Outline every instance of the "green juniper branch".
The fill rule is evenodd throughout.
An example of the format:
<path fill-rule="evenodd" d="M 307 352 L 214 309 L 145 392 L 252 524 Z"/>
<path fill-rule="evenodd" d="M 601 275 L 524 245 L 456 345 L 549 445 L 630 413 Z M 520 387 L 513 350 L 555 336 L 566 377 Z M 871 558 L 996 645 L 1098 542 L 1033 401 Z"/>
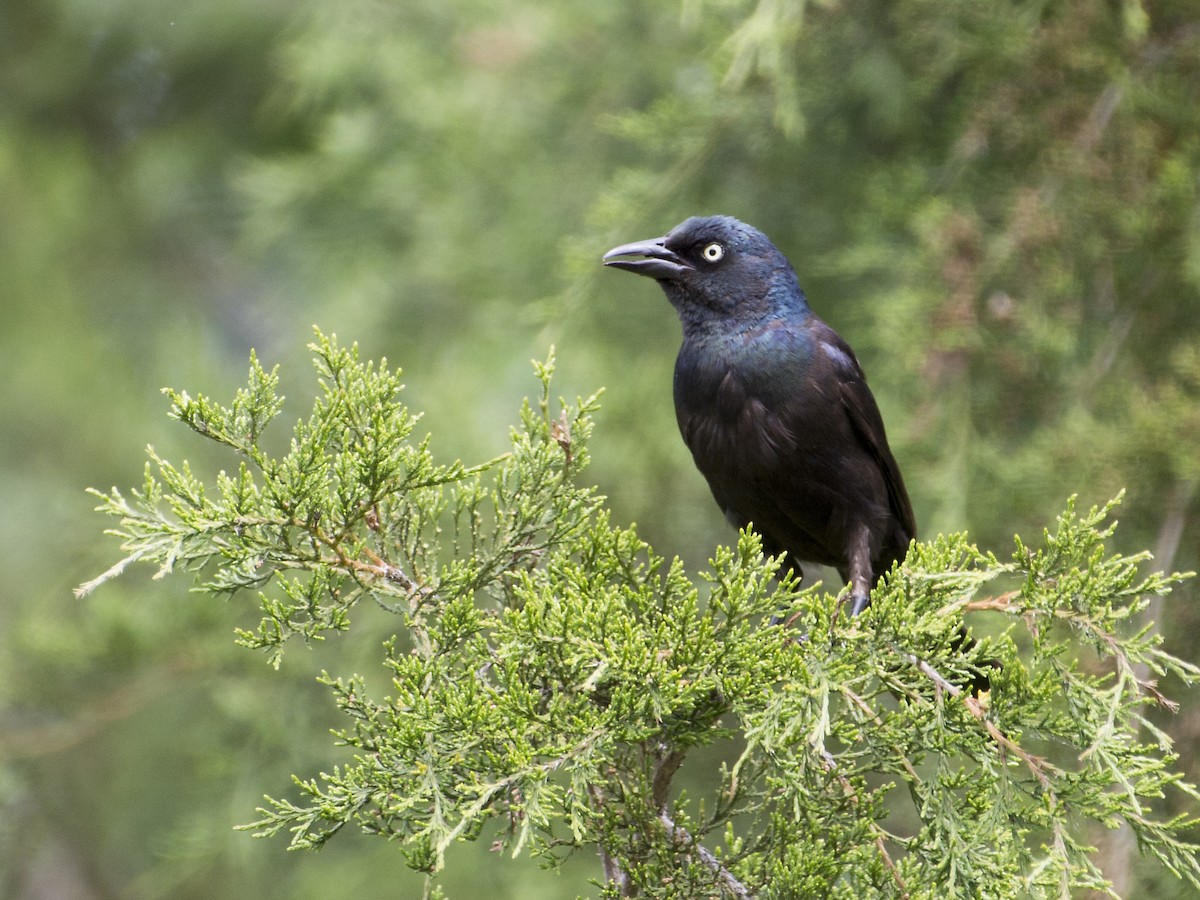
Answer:
<path fill-rule="evenodd" d="M 1175 708 L 1150 677 L 1197 681 L 1197 668 L 1167 654 L 1137 614 L 1185 576 L 1142 573 L 1147 554 L 1125 556 L 1108 549 L 1116 502 L 1080 514 L 1072 502 L 1035 547 L 1019 539 L 1005 562 L 954 534 L 917 544 L 876 591 L 868 614 L 847 620 L 834 596 L 781 576 L 751 531 L 715 553 L 705 573 L 657 556 L 633 529 L 615 525 L 594 488 L 580 486 L 597 397 L 551 409 L 552 360 L 536 366 L 541 396 L 522 410 L 509 453 L 478 466 L 438 462 L 400 398 L 400 375 L 319 333 L 314 344 L 320 394 L 283 455 L 269 454 L 261 440 L 282 409 L 277 376 L 251 358 L 249 382 L 229 407 L 169 390 L 174 418 L 235 453 L 237 470 L 207 480 L 151 451 L 142 488 L 98 495 L 125 557 L 79 591 L 84 594 L 143 560 L 162 577 L 181 567 L 196 571 L 201 592 L 257 596 L 262 622 L 238 637 L 278 666 L 289 639 L 316 640 L 350 629 L 357 604 L 372 601 L 396 616 L 395 635 L 381 657 L 390 685 L 380 700 L 361 674 L 322 676 L 347 722 L 336 738 L 350 753 L 326 775 L 294 779 L 300 800 L 269 799 L 250 829 L 260 835 L 290 834 L 292 848 L 318 848 L 348 824 L 399 842 L 412 868 L 436 874 L 455 843 L 491 833 L 497 845 L 555 860 L 581 847 L 599 850 L 606 867 L 600 895 L 663 897 L 1053 896 L 1106 884 L 1086 842 L 1086 823 L 1129 824 L 1142 849 L 1176 875 L 1200 887 L 1193 817 L 1163 817 L 1160 802 L 1171 792 L 1198 799 L 1177 770 L 1169 739 L 1146 716 L 1152 707 Z M 724 757 L 717 790 L 694 797 L 679 787 L 703 746 Z M 961 686 L 994 661 L 991 692 L 976 695 Z M 974 643 L 959 639 L 964 620 L 979 632 Z"/>

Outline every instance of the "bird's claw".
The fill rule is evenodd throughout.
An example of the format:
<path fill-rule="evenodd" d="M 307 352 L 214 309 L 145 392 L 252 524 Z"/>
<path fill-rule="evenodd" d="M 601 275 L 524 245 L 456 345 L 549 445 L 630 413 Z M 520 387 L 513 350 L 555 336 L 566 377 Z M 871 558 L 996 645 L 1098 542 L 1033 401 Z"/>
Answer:
<path fill-rule="evenodd" d="M 867 609 L 870 603 L 870 597 L 868 593 L 855 592 L 850 598 L 850 610 L 851 616 L 857 616 Z"/>

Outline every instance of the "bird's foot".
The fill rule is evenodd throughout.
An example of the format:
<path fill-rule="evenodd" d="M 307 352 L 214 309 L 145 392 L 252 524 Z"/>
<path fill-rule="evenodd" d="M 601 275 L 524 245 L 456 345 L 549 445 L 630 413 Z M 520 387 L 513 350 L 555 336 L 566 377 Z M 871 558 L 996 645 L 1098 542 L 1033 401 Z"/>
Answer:
<path fill-rule="evenodd" d="M 870 603 L 870 597 L 869 593 L 861 592 L 853 592 L 850 597 L 850 612 L 851 616 L 857 616 L 867 609 Z"/>

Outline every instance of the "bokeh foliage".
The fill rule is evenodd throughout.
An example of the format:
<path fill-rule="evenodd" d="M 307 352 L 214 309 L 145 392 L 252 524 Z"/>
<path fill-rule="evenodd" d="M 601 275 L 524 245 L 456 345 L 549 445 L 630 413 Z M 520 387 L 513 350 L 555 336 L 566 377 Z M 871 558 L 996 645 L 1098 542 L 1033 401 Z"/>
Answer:
<path fill-rule="evenodd" d="M 73 871 L 88 896 L 325 896 L 349 890 L 389 897 L 395 874 L 373 849 L 330 851 L 298 863 L 223 829 L 254 805 L 265 781 L 316 766 L 334 712 L 314 682 L 329 647 L 293 655 L 272 679 L 228 642 L 229 614 L 161 583 L 111 585 L 81 606 L 69 589 L 106 565 L 82 485 L 134 484 L 147 440 L 168 458 L 184 455 L 162 419 L 161 385 L 231 393 L 249 349 L 295 373 L 314 321 L 405 365 L 412 399 L 447 458 L 484 459 L 503 451 L 510 412 L 527 391 L 527 360 L 558 344 L 564 394 L 608 386 L 591 472 L 615 510 L 656 547 L 698 568 L 727 534 L 671 425 L 669 382 L 676 323 L 652 288 L 603 277 L 595 259 L 616 242 L 658 234 L 690 213 L 730 212 L 766 230 L 791 257 L 815 308 L 855 345 L 881 404 L 925 534 L 966 530 L 987 550 L 1041 529 L 1076 491 L 1084 508 L 1128 489 L 1116 540 L 1129 552 L 1152 547 L 1164 569 L 1195 569 L 1198 402 L 1200 34 L 1191 2 L 774 2 L 699 0 L 657 5 L 583 2 L 205 3 L 180 13 L 143 0 L 8 0 L 0 11 L 0 274 L 6 389 L 0 396 L 0 546 L 9 586 L 0 614 L 1 886 L 14 894 L 37 873 Z M 1192 658 L 1200 626 L 1188 601 L 1151 607 L 1175 653 Z M 1195 772 L 1200 718 L 1185 696 L 1181 714 L 1160 719 Z M 1115 848 L 1121 875 L 1168 897 L 1175 887 L 1129 870 L 1130 854 Z M 516 865 L 494 891 L 535 897 Z"/>

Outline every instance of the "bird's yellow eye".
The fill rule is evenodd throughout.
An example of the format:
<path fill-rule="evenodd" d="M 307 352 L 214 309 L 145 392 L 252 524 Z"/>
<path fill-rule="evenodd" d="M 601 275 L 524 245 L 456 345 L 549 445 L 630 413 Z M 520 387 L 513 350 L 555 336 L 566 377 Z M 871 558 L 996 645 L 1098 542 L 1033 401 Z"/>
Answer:
<path fill-rule="evenodd" d="M 717 262 L 723 258 L 725 252 L 723 247 L 720 243 L 713 242 L 705 246 L 702 251 L 702 255 L 705 260 L 712 263 Z"/>

